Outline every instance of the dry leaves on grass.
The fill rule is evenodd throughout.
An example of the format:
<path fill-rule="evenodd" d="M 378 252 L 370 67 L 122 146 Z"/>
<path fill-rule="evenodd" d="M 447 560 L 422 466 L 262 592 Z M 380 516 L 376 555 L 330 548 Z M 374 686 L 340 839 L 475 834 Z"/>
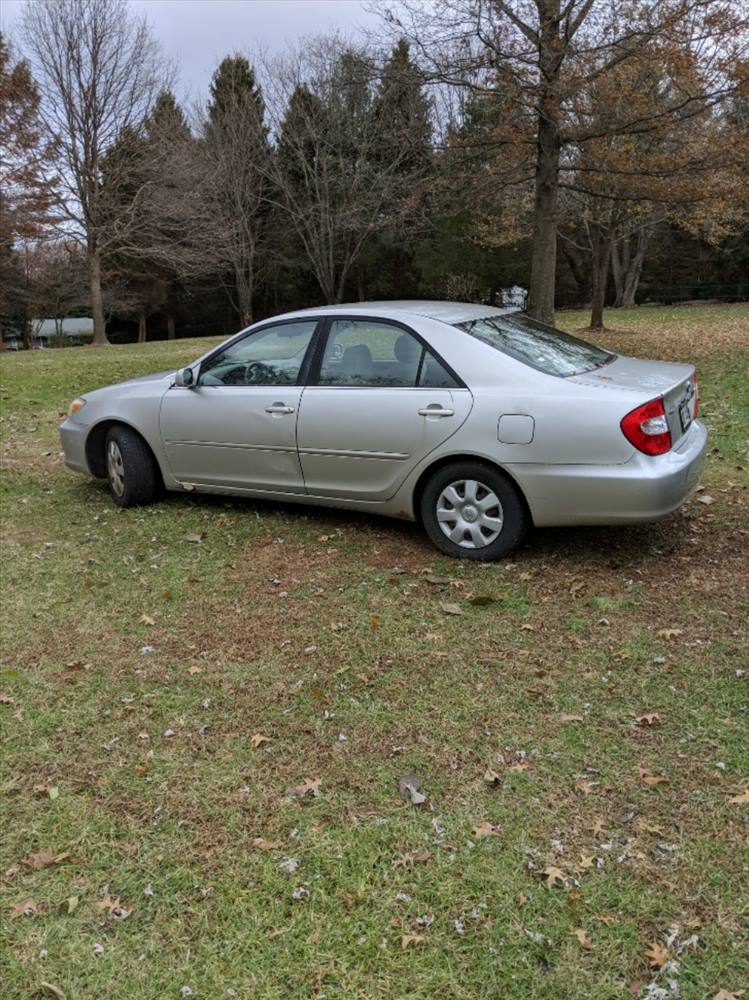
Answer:
<path fill-rule="evenodd" d="M 69 853 L 65 852 L 57 854 L 50 849 L 43 849 L 22 859 L 22 864 L 33 871 L 41 870 L 55 864 L 58 864 L 69 857 Z"/>
<path fill-rule="evenodd" d="M 132 908 L 129 909 L 123 905 L 119 897 L 112 897 L 109 893 L 103 899 L 95 903 L 95 907 L 98 911 L 102 912 L 106 911 L 106 915 L 114 917 L 118 919 L 125 919 L 133 913 Z"/>
<path fill-rule="evenodd" d="M 7 694 L 5 693 L 0 693 L 0 704 L 4 704 L 9 705 L 15 704 L 15 699 Z"/>
<path fill-rule="evenodd" d="M 255 733 L 251 738 L 250 742 L 253 749 L 258 749 L 267 744 L 271 743 L 271 738 L 265 736 L 259 733 Z"/>
<path fill-rule="evenodd" d="M 579 715 L 567 714 L 563 714 L 559 717 L 559 721 L 563 723 L 581 723 L 585 721 L 584 717 Z"/>
<path fill-rule="evenodd" d="M 550 890 L 558 885 L 564 888 L 568 886 L 568 877 L 561 869 L 555 866 L 549 866 L 540 873 L 540 877 L 545 880 L 545 885 Z"/>
<path fill-rule="evenodd" d="M 653 727 L 660 724 L 660 715 L 656 712 L 651 712 L 635 717 L 635 725 L 642 727 Z"/>
<path fill-rule="evenodd" d="M 401 950 L 404 950 L 410 946 L 415 946 L 423 943 L 427 938 L 423 935 L 419 935 L 416 934 L 412 935 L 403 935 L 400 940 L 400 944 Z"/>
<path fill-rule="evenodd" d="M 16 919 L 22 917 L 30 917 L 36 915 L 39 909 L 33 898 L 26 898 L 26 899 L 11 905 L 11 919 Z"/>
<path fill-rule="evenodd" d="M 282 845 L 280 841 L 273 841 L 267 840 L 263 837 L 257 837 L 252 840 L 252 848 L 265 852 L 281 849 Z"/>
<path fill-rule="evenodd" d="M 450 615 L 458 616 L 463 614 L 462 608 L 458 604 L 452 603 L 440 603 L 439 607 L 445 614 Z"/>
<path fill-rule="evenodd" d="M 736 804 L 749 804 L 749 788 L 740 793 L 728 799 L 729 803 Z"/>
<path fill-rule="evenodd" d="M 292 797 L 302 798 L 309 797 L 316 797 L 320 795 L 321 778 L 308 779 L 303 780 L 301 784 L 289 790 L 288 795 Z"/>
<path fill-rule="evenodd" d="M 420 851 L 407 852 L 393 861 L 391 867 L 395 868 L 402 867 L 409 867 L 416 863 L 427 863 L 432 857 L 432 852 L 425 850 Z"/>
<path fill-rule="evenodd" d="M 588 938 L 584 928 L 575 928 L 570 932 L 578 941 L 583 948 L 588 950 L 593 948 L 593 942 Z"/>
<path fill-rule="evenodd" d="M 676 627 L 669 627 L 658 630 L 656 634 L 658 638 L 669 640 L 679 637 L 683 634 L 683 629 Z"/>
<path fill-rule="evenodd" d="M 668 783 L 668 779 L 663 776 L 654 774 L 649 768 L 640 765 L 637 770 L 639 780 L 648 787 L 655 787 L 662 784 Z"/>
<path fill-rule="evenodd" d="M 500 828 L 499 826 L 488 821 L 483 821 L 473 827 L 473 835 L 478 838 L 483 838 L 491 836 L 500 836 Z"/>
<path fill-rule="evenodd" d="M 658 941 L 652 941 L 649 945 L 645 952 L 645 956 L 648 960 L 649 964 L 652 969 L 660 969 L 668 962 L 671 956 L 668 950 L 663 947 Z"/>
<path fill-rule="evenodd" d="M 400 796 L 410 802 L 415 806 L 425 806 L 427 803 L 427 796 L 420 791 L 421 787 L 421 780 L 416 774 L 411 774 L 400 778 L 398 784 L 399 792 Z"/>

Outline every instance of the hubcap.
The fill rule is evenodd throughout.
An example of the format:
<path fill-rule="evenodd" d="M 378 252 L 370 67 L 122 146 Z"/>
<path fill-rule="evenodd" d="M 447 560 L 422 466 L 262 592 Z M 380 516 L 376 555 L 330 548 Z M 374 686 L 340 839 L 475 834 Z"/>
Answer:
<path fill-rule="evenodd" d="M 125 477 L 124 462 L 118 444 L 114 441 L 110 441 L 108 445 L 107 456 L 107 460 L 108 476 L 111 487 L 117 496 L 122 496 L 125 488 Z"/>
<path fill-rule="evenodd" d="M 451 483 L 441 492 L 437 501 L 436 512 L 438 523 L 443 533 L 454 543 L 466 548 L 482 548 L 492 543 L 499 535 L 503 526 L 503 510 L 498 497 L 489 487 L 477 480 L 462 480 Z"/>

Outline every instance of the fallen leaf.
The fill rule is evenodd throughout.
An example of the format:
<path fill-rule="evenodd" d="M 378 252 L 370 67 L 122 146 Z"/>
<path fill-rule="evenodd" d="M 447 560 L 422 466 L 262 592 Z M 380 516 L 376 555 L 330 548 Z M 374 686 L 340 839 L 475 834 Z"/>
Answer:
<path fill-rule="evenodd" d="M 635 718 L 636 725 L 643 727 L 652 727 L 658 725 L 660 722 L 660 715 L 656 712 L 644 714 Z"/>
<path fill-rule="evenodd" d="M 564 872 L 556 866 L 549 866 L 541 872 L 541 876 L 546 879 L 545 883 L 547 888 L 551 889 L 557 884 L 563 887 L 567 886 L 568 879 Z"/>
<path fill-rule="evenodd" d="M 460 606 L 454 603 L 440 603 L 440 608 L 445 614 L 452 615 L 462 615 L 463 612 Z"/>
<path fill-rule="evenodd" d="M 675 627 L 661 628 L 657 633 L 657 637 L 669 640 L 677 637 L 683 634 L 683 630 Z"/>
<path fill-rule="evenodd" d="M 706 505 L 710 505 L 714 502 L 714 498 L 709 494 L 702 494 L 697 498 L 698 502 Z"/>
<path fill-rule="evenodd" d="M 312 779 L 305 779 L 300 785 L 293 788 L 287 793 L 291 796 L 303 798 L 308 796 L 312 797 L 316 797 L 320 795 L 321 778 L 316 778 Z"/>
<path fill-rule="evenodd" d="M 643 783 L 649 787 L 654 787 L 658 785 L 668 783 L 668 778 L 654 774 L 647 768 L 640 766 L 638 769 L 638 777 Z"/>
<path fill-rule="evenodd" d="M 483 780 L 486 784 L 492 787 L 499 786 L 502 782 L 502 776 L 497 772 L 491 769 L 487 769 L 484 773 Z"/>
<path fill-rule="evenodd" d="M 202 673 L 203 671 L 202 667 L 194 664 L 188 668 L 188 674 L 192 675 L 196 675 Z"/>
<path fill-rule="evenodd" d="M 473 833 L 477 838 L 481 838 L 500 835 L 500 828 L 489 821 L 482 821 L 482 822 L 473 827 Z"/>
<path fill-rule="evenodd" d="M 23 916 L 28 917 L 35 915 L 38 911 L 37 905 L 31 897 L 14 904 L 11 907 L 11 919 L 15 919 Z"/>
<path fill-rule="evenodd" d="M 586 796 L 590 794 L 594 791 L 595 786 L 585 779 L 581 779 L 576 782 L 574 788 L 582 794 Z"/>
<path fill-rule="evenodd" d="M 410 946 L 414 945 L 418 945 L 422 943 L 427 939 L 422 935 L 403 935 L 400 940 L 400 946 L 403 951 Z"/>
<path fill-rule="evenodd" d="M 560 717 L 560 722 L 564 723 L 581 722 L 585 722 L 584 717 L 578 715 L 562 714 Z"/>
<path fill-rule="evenodd" d="M 417 775 L 411 774 L 399 779 L 398 786 L 401 797 L 417 806 L 425 803 L 427 797 L 420 791 L 421 785 L 421 780 Z"/>
<path fill-rule="evenodd" d="M 95 903 L 95 908 L 100 911 L 107 911 L 107 914 L 119 919 L 125 919 L 131 915 L 132 909 L 127 909 L 122 903 L 119 897 L 112 897 L 109 893 L 104 899 Z"/>
<path fill-rule="evenodd" d="M 15 704 L 15 699 L 12 697 L 4 693 L 0 693 L 0 704 L 9 704 L 7 705 Z"/>
<path fill-rule="evenodd" d="M 578 941 L 583 948 L 588 949 L 593 949 L 593 944 L 587 936 L 585 930 L 582 928 L 575 928 L 570 932 Z"/>
<path fill-rule="evenodd" d="M 452 578 L 446 577 L 441 577 L 432 575 L 428 575 L 424 577 L 425 582 L 429 583 L 433 585 L 448 585 L 455 582 Z"/>
<path fill-rule="evenodd" d="M 637 832 L 642 832 L 655 834 L 659 835 L 663 833 L 663 828 L 649 823 L 641 817 L 637 817 L 634 822 L 634 826 Z"/>
<path fill-rule="evenodd" d="M 155 625 L 155 619 L 151 616 L 144 613 L 140 618 L 140 622 L 146 625 L 152 626 Z"/>
<path fill-rule="evenodd" d="M 606 821 L 604 817 L 599 817 L 594 821 L 594 825 L 592 829 L 593 836 L 596 838 L 602 836 L 605 830 Z"/>
<path fill-rule="evenodd" d="M 749 787 L 746 790 L 739 794 L 735 796 L 728 799 L 729 803 L 736 804 L 749 804 Z"/>
<path fill-rule="evenodd" d="M 253 749 L 258 749 L 264 745 L 271 742 L 271 738 L 265 736 L 259 733 L 255 733 L 251 738 L 251 745 Z"/>
<path fill-rule="evenodd" d="M 282 846 L 281 842 L 277 841 L 269 841 L 262 837 L 257 837 L 252 840 L 252 847 L 261 851 L 266 852 L 280 849 Z"/>
<path fill-rule="evenodd" d="M 76 910 L 80 902 L 80 898 L 76 896 L 72 896 L 64 900 L 60 907 L 61 912 L 70 915 Z"/>
<path fill-rule="evenodd" d="M 186 536 L 186 540 L 191 543 L 200 543 L 207 535 L 207 531 L 203 530 L 197 532 L 191 533 Z"/>
<path fill-rule="evenodd" d="M 22 863 L 31 870 L 38 871 L 55 864 L 59 863 L 70 855 L 67 852 L 59 854 L 55 854 L 51 849 L 43 849 L 22 859 Z"/>
<path fill-rule="evenodd" d="M 519 762 L 510 766 L 508 769 L 509 772 L 519 773 L 527 771 L 529 768 L 529 764 L 526 762 Z"/>
<path fill-rule="evenodd" d="M 670 955 L 657 941 L 652 941 L 645 952 L 645 956 L 648 960 L 652 969 L 659 969 L 669 961 Z"/>
<path fill-rule="evenodd" d="M 403 867 L 408 867 L 416 863 L 424 863 L 428 861 L 432 858 L 432 853 L 426 850 L 415 852 L 407 852 L 392 862 L 392 868 Z"/>
<path fill-rule="evenodd" d="M 739 1000 L 739 998 L 745 995 L 746 991 L 742 989 L 735 991 L 729 991 L 721 989 L 711 1000 Z"/>
<path fill-rule="evenodd" d="M 67 1000 L 66 995 L 62 989 L 54 984 L 46 982 L 41 982 L 39 986 L 57 999 L 55 1000 Z"/>

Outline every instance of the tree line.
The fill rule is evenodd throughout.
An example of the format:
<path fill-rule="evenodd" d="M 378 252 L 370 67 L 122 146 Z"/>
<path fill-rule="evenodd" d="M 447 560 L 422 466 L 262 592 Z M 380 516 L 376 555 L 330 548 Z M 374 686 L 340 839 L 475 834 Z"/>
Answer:
<path fill-rule="evenodd" d="M 18 46 L 0 37 L 0 313 L 4 328 L 28 329 L 29 317 L 90 311 L 97 345 L 123 322 L 137 324 L 139 341 L 156 325 L 168 335 L 226 331 L 282 309 L 370 298 L 435 297 L 496 301 L 500 287 L 517 283 L 529 289 L 528 312 L 550 323 L 562 292 L 591 307 L 591 328 L 602 326 L 604 304 L 632 305 L 644 274 L 675 273 L 662 248 L 679 246 L 679 281 L 704 273 L 739 282 L 749 274 L 749 20 L 739 0 L 437 0 L 431 5 L 405 0 L 383 10 L 383 43 L 358 44 L 334 35 L 308 40 L 288 56 L 268 62 L 233 53 L 219 62 L 203 104 L 183 109 L 174 96 L 174 76 L 147 24 L 119 0 L 37 0 L 25 7 Z"/>

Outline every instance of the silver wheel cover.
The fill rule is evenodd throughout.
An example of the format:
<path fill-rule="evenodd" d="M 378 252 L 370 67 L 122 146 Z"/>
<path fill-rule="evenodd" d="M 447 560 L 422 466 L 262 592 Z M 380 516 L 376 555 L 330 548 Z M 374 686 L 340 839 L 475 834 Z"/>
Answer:
<path fill-rule="evenodd" d="M 125 476 L 124 463 L 121 452 L 117 443 L 113 440 L 108 443 L 107 450 L 107 464 L 108 478 L 112 489 L 119 498 L 124 494 L 125 486 Z"/>
<path fill-rule="evenodd" d="M 452 482 L 441 491 L 436 504 L 436 517 L 443 534 L 452 542 L 464 548 L 482 548 L 494 542 L 502 531 L 504 520 L 503 509 L 498 497 L 490 488 L 480 481 L 470 479 Z"/>

